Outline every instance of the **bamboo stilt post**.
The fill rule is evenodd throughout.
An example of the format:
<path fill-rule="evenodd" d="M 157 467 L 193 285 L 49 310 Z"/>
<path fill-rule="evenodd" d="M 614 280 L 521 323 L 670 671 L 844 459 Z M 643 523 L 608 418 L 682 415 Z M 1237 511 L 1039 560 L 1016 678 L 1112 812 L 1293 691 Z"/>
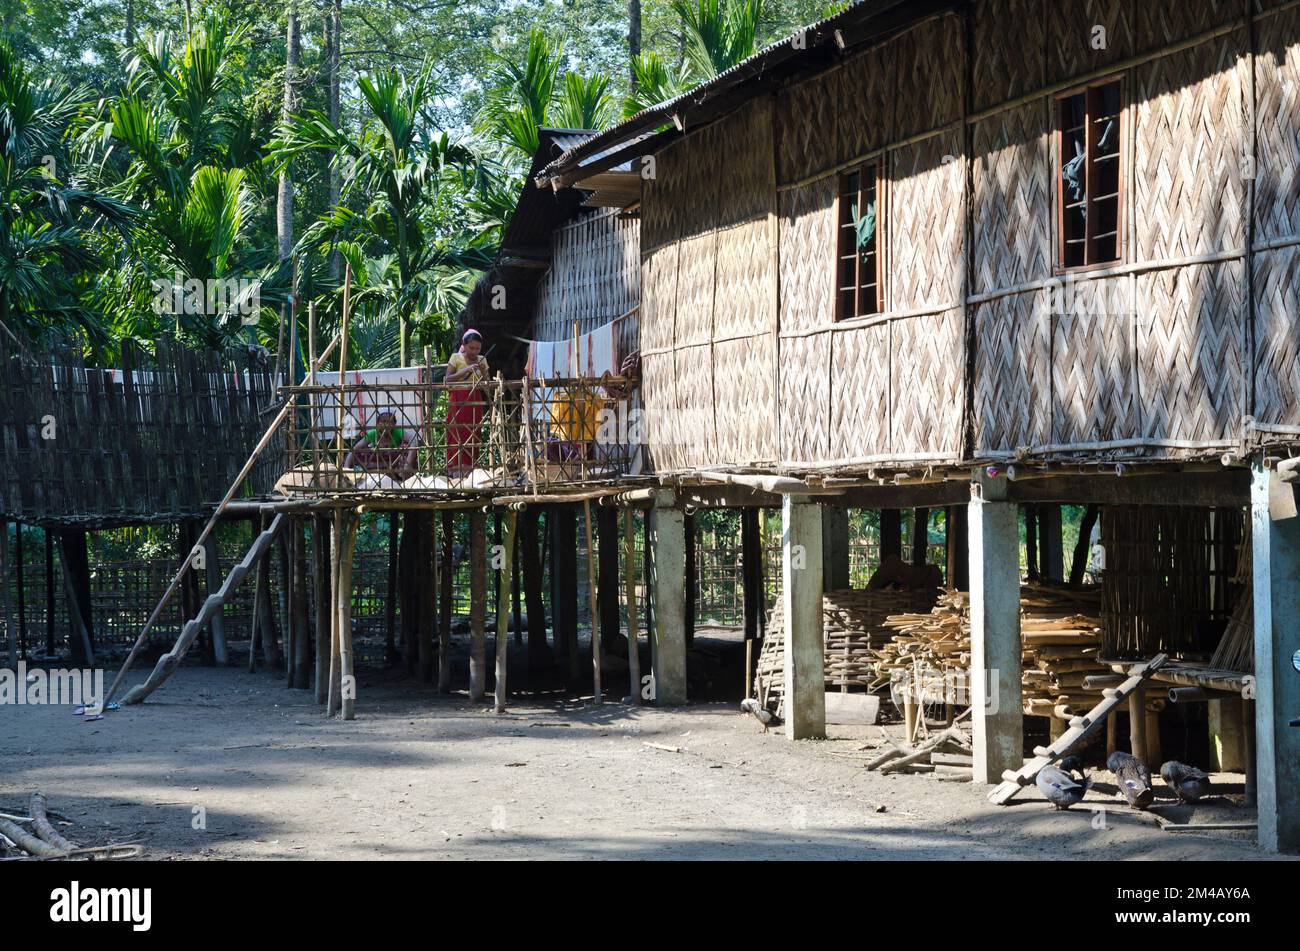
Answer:
<path fill-rule="evenodd" d="M 398 512 L 389 512 L 386 517 L 388 524 L 388 551 L 387 596 L 385 606 L 385 663 L 389 665 L 397 663 L 400 658 L 396 648 L 396 637 L 398 582 Z"/>
<path fill-rule="evenodd" d="M 229 666 L 229 655 L 222 611 L 214 613 L 210 628 L 210 636 L 214 663 L 218 666 Z M 206 581 L 208 595 L 219 591 L 222 582 L 218 562 L 218 551 L 214 533 L 204 540 Z"/>
<path fill-rule="evenodd" d="M 78 639 L 83 660 L 88 667 L 93 667 L 95 663 L 94 652 L 90 641 L 88 625 L 82 614 L 80 602 L 72 574 L 72 561 L 66 535 L 61 533 L 58 540 L 61 570 L 66 600 L 68 604 L 70 627 L 70 636 Z"/>
<path fill-rule="evenodd" d="M 510 509 L 505 515 L 505 523 L 503 528 L 502 549 L 503 562 L 498 572 L 498 604 L 495 652 L 495 666 L 494 707 L 496 713 L 500 714 L 506 711 L 508 650 L 509 644 L 508 630 L 511 605 L 510 593 L 512 588 L 515 542 L 518 514 Z"/>
<path fill-rule="evenodd" d="M 317 704 L 327 703 L 331 637 L 331 575 L 329 519 L 325 516 L 317 516 L 313 525 L 315 629 L 314 699 Z"/>
<path fill-rule="evenodd" d="M 471 562 L 470 619 L 471 641 L 469 698 L 473 703 L 483 699 L 485 689 L 485 622 L 486 600 L 486 519 L 482 509 L 472 509 L 470 513 L 470 552 Z"/>
<path fill-rule="evenodd" d="M 314 393 L 307 395 L 308 405 L 308 419 L 313 484 L 319 484 L 320 455 L 319 436 L 319 397 Z M 316 322 L 315 301 L 310 301 L 308 308 L 308 330 L 309 370 L 308 383 L 315 385 L 315 370 L 318 364 L 316 349 Z"/>
<path fill-rule="evenodd" d="M 340 569 L 342 562 L 342 546 L 343 516 L 342 509 L 336 509 L 333 516 L 330 543 L 331 580 L 330 589 L 330 656 L 326 716 L 332 716 L 338 711 L 341 679 L 340 654 L 341 621 L 338 609 L 338 592 L 341 586 Z"/>
<path fill-rule="evenodd" d="M 0 597 L 3 601 L 4 617 L 7 635 L 8 651 L 8 665 L 17 671 L 19 662 L 18 643 L 18 633 L 13 614 L 9 582 L 8 560 L 8 521 L 0 518 Z"/>
<path fill-rule="evenodd" d="M 17 522 L 15 526 L 15 576 L 17 599 L 17 618 L 19 645 L 22 657 L 26 658 L 30 649 L 27 638 L 27 602 L 25 588 L 25 570 L 24 539 L 25 533 L 23 523 Z"/>
<path fill-rule="evenodd" d="M 420 683 L 433 682 L 435 661 L 434 640 L 436 621 L 435 579 L 433 566 L 436 561 L 436 543 L 435 532 L 436 512 L 415 512 L 412 517 L 419 523 L 417 556 L 414 567 L 417 579 L 418 605 L 418 615 L 416 627 L 418 670 Z"/>
<path fill-rule="evenodd" d="M 204 544 L 260 456 L 294 408 L 290 400 L 279 411 L 257 443 L 196 541 L 196 546 Z M 108 691 L 104 699 L 105 707 L 115 694 L 125 676 L 129 671 L 145 642 L 147 637 L 183 579 L 192 562 L 192 558 L 185 558 L 159 602 L 151 613 Z M 327 359 L 338 342 L 337 336 L 312 368 L 312 382 L 318 365 Z"/>
<path fill-rule="evenodd" d="M 594 549 L 590 500 L 584 500 L 584 521 L 587 550 L 587 561 L 589 612 L 591 631 L 591 644 L 593 663 L 593 703 L 599 705 L 602 701 L 602 645 L 598 611 L 596 579 L 596 553 Z"/>
<path fill-rule="evenodd" d="M 634 512 L 630 505 L 624 508 L 625 590 L 628 631 L 628 656 L 630 691 L 633 705 L 641 705 L 641 686 L 639 648 L 637 620 L 635 545 Z"/>
<path fill-rule="evenodd" d="M 307 690 L 310 686 L 310 675 L 312 644 L 308 620 L 307 557 L 305 519 L 294 519 L 291 524 L 295 555 L 293 566 L 294 582 L 292 588 L 292 602 L 295 621 L 295 649 L 292 661 L 294 672 L 292 687 Z"/>
<path fill-rule="evenodd" d="M 339 589 L 337 594 L 340 632 L 339 645 L 341 680 L 341 715 L 344 720 L 355 719 L 356 687 L 352 631 L 353 562 L 360 517 L 350 510 L 343 513 L 344 540 L 339 575 Z"/>
<path fill-rule="evenodd" d="M 451 664 L 450 660 L 451 644 L 450 634 L 453 599 L 455 514 L 450 509 L 441 513 L 442 527 L 442 565 L 439 580 L 439 618 L 438 623 L 439 651 L 438 692 L 443 695 L 451 692 Z"/>
<path fill-rule="evenodd" d="M 1130 754 L 1142 762 L 1147 763 L 1146 725 L 1145 708 L 1145 689 L 1139 685 L 1129 696 L 1130 742 Z"/>

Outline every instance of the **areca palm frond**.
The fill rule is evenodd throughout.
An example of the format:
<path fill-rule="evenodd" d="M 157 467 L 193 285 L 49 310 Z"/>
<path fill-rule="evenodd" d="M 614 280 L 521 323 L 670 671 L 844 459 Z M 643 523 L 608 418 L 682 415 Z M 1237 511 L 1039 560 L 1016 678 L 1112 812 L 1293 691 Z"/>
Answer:
<path fill-rule="evenodd" d="M 635 85 L 624 101 L 623 116 L 627 118 L 643 110 L 674 98 L 691 87 L 689 69 L 684 67 L 681 72 L 674 74 L 668 65 L 655 51 L 641 53 L 632 61 L 632 71 L 635 78 Z"/>
<path fill-rule="evenodd" d="M 612 122 L 615 112 L 615 103 L 611 94 L 609 77 L 601 74 L 585 77 L 575 72 L 569 72 L 565 75 L 555 102 L 548 117 L 549 123 L 561 128 L 599 130 L 604 128 Z"/>
<path fill-rule="evenodd" d="M 672 9 L 677 13 L 687 31 L 687 57 L 695 72 L 706 80 L 710 79 L 752 55 L 756 50 L 759 26 L 763 13 L 762 0 L 671 0 Z"/>
<path fill-rule="evenodd" d="M 539 130 L 548 123 L 547 116 L 555 94 L 563 56 L 562 45 L 552 45 L 543 30 L 534 28 L 530 33 L 523 63 L 516 63 L 502 56 L 497 56 L 490 90 L 478 119 L 480 130 L 513 148 L 530 159 L 539 146 Z"/>

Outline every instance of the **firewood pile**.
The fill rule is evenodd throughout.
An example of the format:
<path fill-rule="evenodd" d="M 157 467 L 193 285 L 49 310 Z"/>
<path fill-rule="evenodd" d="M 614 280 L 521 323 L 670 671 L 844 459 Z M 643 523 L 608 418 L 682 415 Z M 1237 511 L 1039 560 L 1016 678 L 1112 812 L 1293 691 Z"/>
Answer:
<path fill-rule="evenodd" d="M 1022 663 L 1023 667 L 1022 689 L 1025 714 L 1068 718 L 1095 705 L 1101 689 L 1086 686 L 1088 675 L 1105 675 L 1111 672 L 1097 660 L 1100 647 L 1100 589 L 1026 585 L 1021 590 Z M 901 679 L 965 674 L 971 663 L 969 593 L 951 590 L 942 594 L 929 614 L 903 613 L 886 618 L 885 627 L 896 632 L 886 643 L 874 649 L 876 661 L 872 689 L 882 689 Z"/>
<path fill-rule="evenodd" d="M 892 633 L 885 625 L 886 618 L 900 613 L 928 611 L 940 593 L 938 588 L 881 588 L 877 589 L 846 589 L 826 592 L 823 597 L 823 619 L 825 639 L 825 682 L 828 688 L 868 690 L 876 676 L 876 652 L 890 641 Z M 755 683 L 758 697 L 768 709 L 779 710 L 783 688 L 784 650 L 784 624 L 782 604 L 779 599 L 771 612 L 757 666 Z"/>

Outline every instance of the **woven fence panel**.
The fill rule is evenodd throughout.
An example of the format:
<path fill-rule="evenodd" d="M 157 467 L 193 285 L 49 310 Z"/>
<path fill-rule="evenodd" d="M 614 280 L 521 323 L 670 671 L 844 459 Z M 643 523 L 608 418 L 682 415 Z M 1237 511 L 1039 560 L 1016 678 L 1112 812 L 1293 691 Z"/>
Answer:
<path fill-rule="evenodd" d="M 795 331 L 825 326 L 833 320 L 836 241 L 835 220 L 835 179 L 831 177 L 805 186 L 780 193 L 779 228 L 781 329 Z"/>
<path fill-rule="evenodd" d="M 1045 27 L 1049 0 L 983 0 L 975 6 L 973 30 L 973 103 L 977 110 L 1029 94 L 1045 85 Z"/>
<path fill-rule="evenodd" d="M 1242 0 L 1198 0 L 1191 2 L 1184 0 L 1143 0 L 1134 4 L 1136 52 L 1142 52 L 1170 45 L 1240 17 L 1243 12 Z"/>
<path fill-rule="evenodd" d="M 1083 282 L 1074 286 L 1075 305 L 1065 313 L 1053 316 L 1052 339 L 1052 443 L 1096 442 L 1135 438 L 1139 430 L 1139 409 L 1134 388 L 1133 318 L 1113 310 L 1110 301 L 1123 300 L 1127 278 Z"/>
<path fill-rule="evenodd" d="M 835 91 L 837 80 L 834 71 L 824 73 L 782 91 L 777 97 L 776 118 L 777 173 L 781 182 L 797 181 L 830 167 L 838 151 Z"/>
<path fill-rule="evenodd" d="M 1045 444 L 1048 440 L 1051 416 L 1049 324 L 1045 290 L 1005 297 L 977 305 L 974 310 L 975 334 L 974 373 L 974 453 L 1015 449 L 1019 447 Z"/>
<path fill-rule="evenodd" d="M 636 307 L 640 295 L 639 252 L 638 231 L 632 223 L 618 220 L 618 210 L 605 210 L 588 215 L 556 231 L 552 239 L 551 266 L 538 284 L 533 333 L 535 340 L 569 339 L 576 319 L 584 333 Z"/>
<path fill-rule="evenodd" d="M 1244 262 L 1232 261 L 1217 265 L 1192 266 L 1138 275 L 1137 361 L 1144 433 L 1150 438 L 1206 441 L 1236 438 L 1243 414 L 1244 368 L 1246 314 L 1243 292 Z"/>
<path fill-rule="evenodd" d="M 904 456 L 921 453 L 944 453 L 955 459 L 961 454 L 963 437 L 964 372 L 963 347 L 964 328 L 961 310 L 953 309 L 940 315 L 909 318 L 891 322 L 891 453 Z"/>
<path fill-rule="evenodd" d="M 1050 170 L 1050 136 L 1047 109 L 1042 102 L 1028 104 L 974 124 L 973 133 L 974 159 L 972 172 L 974 215 L 973 256 L 974 268 L 973 283 L 976 293 L 1016 286 L 1049 276 L 1052 259 L 1052 178 Z"/>
<path fill-rule="evenodd" d="M 782 442 L 780 453 L 782 460 L 799 463 L 817 462 L 827 458 L 829 433 L 836 431 L 831 424 L 831 355 L 833 334 L 827 333 L 781 339 L 780 345 L 780 400 L 779 407 Z"/>
<path fill-rule="evenodd" d="M 834 333 L 830 342 L 832 361 L 830 384 L 831 424 L 829 452 L 832 459 L 844 459 L 883 454 L 890 452 L 890 408 L 891 386 L 890 359 L 890 323 Z M 790 365 L 783 360 L 783 370 Z"/>
<path fill-rule="evenodd" d="M 1245 150 L 1244 93 L 1247 77 L 1243 52 L 1244 31 L 1240 31 L 1157 60 L 1135 70 L 1137 157 L 1135 188 L 1138 256 L 1144 260 L 1181 257 L 1243 247 L 1245 240 L 1246 192 L 1242 158 Z"/>
<path fill-rule="evenodd" d="M 712 339 L 717 237 L 716 233 L 709 232 L 683 240 L 680 244 L 678 261 L 675 329 L 673 344 L 678 347 L 707 343 Z"/>
<path fill-rule="evenodd" d="M 963 189 L 964 163 L 950 159 L 960 154 L 959 133 L 953 132 L 929 138 L 891 153 L 889 187 L 886 212 L 889 309 L 898 310 L 945 306 L 958 300 L 961 292 L 963 225 L 959 202 Z"/>
<path fill-rule="evenodd" d="M 673 441 L 676 445 L 680 463 L 685 466 L 703 466 L 715 463 L 717 454 L 716 411 L 716 398 L 714 389 L 713 350 L 712 342 L 699 345 L 679 347 L 674 354 L 676 378 L 676 411 L 669 424 Z"/>
<path fill-rule="evenodd" d="M 699 174 L 700 179 L 715 179 L 720 185 L 716 223 L 722 228 L 759 217 L 766 217 L 773 208 L 775 190 L 772 152 L 771 97 L 759 97 L 710 128 L 712 151 L 701 157 L 700 169 L 716 169 L 716 173 Z"/>
<path fill-rule="evenodd" d="M 1293 247 L 1256 254 L 1254 285 L 1256 299 L 1255 330 L 1255 416 L 1261 423 L 1300 425 L 1300 248 Z"/>
<path fill-rule="evenodd" d="M 1079 0 L 1069 3 L 1057 3 L 1049 1 L 1047 67 L 1049 82 L 1065 80 L 1103 67 L 1129 57 L 1133 49 L 1133 17 L 1131 0 Z"/>
<path fill-rule="evenodd" d="M 713 335 L 717 340 L 769 331 L 775 325 L 774 258 L 770 240 L 771 228 L 769 218 L 765 217 L 719 231 L 716 236 L 717 258 Z"/>
<path fill-rule="evenodd" d="M 1263 19 L 1257 26 L 1257 51 L 1255 71 L 1258 164 L 1255 196 L 1257 240 L 1268 241 L 1300 234 L 1300 136 L 1296 132 L 1300 108 L 1300 28 L 1300 7 Z"/>
<path fill-rule="evenodd" d="M 886 44 L 849 59 L 838 73 L 837 98 L 837 164 L 848 162 L 884 146 L 889 140 L 895 124 L 894 111 L 896 100 L 896 44 Z"/>
<path fill-rule="evenodd" d="M 642 381 L 640 391 L 644 406 L 643 435 L 647 450 L 646 464 L 650 471 L 675 469 L 678 464 L 677 455 L 673 442 L 673 421 L 676 416 L 676 388 L 675 357 L 672 352 L 653 354 L 643 354 L 641 366 Z"/>
<path fill-rule="evenodd" d="M 937 18 L 925 21 L 903 34 L 889 45 L 897 47 L 891 53 L 897 66 L 897 101 L 895 107 L 894 140 L 933 129 L 961 118 L 963 98 L 964 46 L 962 19 L 953 13 Z"/>
<path fill-rule="evenodd" d="M 776 370 L 775 333 L 769 332 L 751 337 L 716 342 L 713 347 L 717 437 L 718 441 L 716 462 L 747 465 L 776 461 L 776 429 L 772 424 L 776 414 L 775 400 Z"/>
<path fill-rule="evenodd" d="M 677 284 L 679 247 L 677 243 L 671 243 L 645 254 L 643 260 L 642 296 L 639 313 L 640 347 L 643 351 L 671 347 L 673 342 Z"/>

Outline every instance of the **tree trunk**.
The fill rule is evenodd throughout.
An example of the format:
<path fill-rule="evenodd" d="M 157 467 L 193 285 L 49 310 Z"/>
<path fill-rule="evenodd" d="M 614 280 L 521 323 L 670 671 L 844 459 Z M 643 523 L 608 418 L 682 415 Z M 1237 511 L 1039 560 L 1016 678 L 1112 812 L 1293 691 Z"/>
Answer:
<path fill-rule="evenodd" d="M 134 0 L 127 0 L 125 15 L 124 44 L 128 50 L 135 45 L 135 4 Z"/>
<path fill-rule="evenodd" d="M 1090 539 L 1098 518 L 1099 510 L 1097 504 L 1089 504 L 1085 511 L 1080 524 L 1079 535 L 1073 555 L 1069 579 L 1072 585 L 1081 584 L 1087 568 L 1091 546 Z"/>
<path fill-rule="evenodd" d="M 332 0 L 326 15 L 326 34 L 327 104 L 328 116 L 333 127 L 338 129 L 340 121 L 341 8 L 341 0 Z M 329 168 L 329 200 L 331 209 L 338 206 L 341 198 L 342 177 L 340 169 L 332 162 Z M 338 280 L 342 272 L 341 254 L 336 250 L 330 253 L 330 272 L 333 279 Z"/>
<path fill-rule="evenodd" d="M 297 5 L 295 0 L 290 0 L 286 16 L 286 62 L 284 78 L 282 118 L 287 122 L 297 110 L 296 84 L 300 50 Z M 294 184 L 290 166 L 286 165 L 279 178 L 277 198 L 276 221 L 279 257 L 283 261 L 290 257 L 294 243 Z"/>
<path fill-rule="evenodd" d="M 629 58 L 630 85 L 632 90 L 636 91 L 636 75 L 631 65 L 641 53 L 641 0 L 628 0 L 628 31 L 627 35 Z"/>
<path fill-rule="evenodd" d="M 1024 516 L 1026 560 L 1027 568 L 1027 581 L 1036 583 L 1039 579 L 1037 512 L 1036 507 L 1032 505 L 1023 505 Z"/>

